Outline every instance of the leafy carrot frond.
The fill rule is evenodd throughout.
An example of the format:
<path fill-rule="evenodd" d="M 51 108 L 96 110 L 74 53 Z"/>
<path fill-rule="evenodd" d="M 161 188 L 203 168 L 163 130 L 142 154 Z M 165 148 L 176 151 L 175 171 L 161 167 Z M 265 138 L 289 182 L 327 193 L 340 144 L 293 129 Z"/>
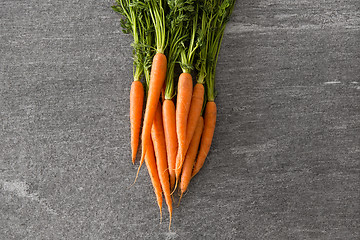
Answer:
<path fill-rule="evenodd" d="M 148 0 L 147 2 L 152 22 L 153 22 L 155 31 L 155 39 L 156 51 L 159 53 L 164 53 L 166 46 L 166 29 L 165 14 L 163 2 L 162 0 Z"/>
<path fill-rule="evenodd" d="M 120 0 L 116 0 L 116 5 L 112 6 L 112 8 L 115 12 L 119 13 L 124 17 L 120 20 L 120 24 L 123 32 L 129 34 L 131 33 L 133 37 L 133 41 L 132 45 L 133 49 L 133 56 L 134 60 L 133 65 L 133 71 L 134 81 L 140 81 L 143 71 L 143 60 L 144 56 L 140 45 L 141 43 L 142 28 L 139 27 L 141 18 L 140 13 L 143 6 L 140 1 Z"/>
<path fill-rule="evenodd" d="M 206 71 L 207 75 L 205 79 L 206 83 L 208 101 L 214 101 L 216 96 L 215 85 L 215 71 L 222 41 L 225 28 L 234 8 L 235 0 L 218 0 L 212 9 L 212 5 L 207 7 L 212 10 L 210 17 L 210 26 L 207 33 L 207 44 Z"/>
<path fill-rule="evenodd" d="M 190 29 L 189 39 L 187 39 L 186 43 L 184 40 L 182 43 L 182 49 L 180 54 L 181 58 L 181 62 L 180 65 L 183 71 L 183 72 L 190 73 L 193 68 L 193 63 L 196 51 L 200 44 L 199 39 L 197 39 L 198 20 L 199 10 L 199 4 L 195 1 L 191 1 L 193 5 L 193 9 L 189 14 L 189 18 L 188 26 Z"/>
<path fill-rule="evenodd" d="M 167 0 L 168 14 L 166 20 L 166 24 L 168 31 L 169 35 L 168 40 L 168 49 L 167 53 L 168 59 L 168 66 L 166 80 L 165 99 L 171 99 L 174 95 L 174 73 L 175 65 L 177 61 L 182 50 L 182 46 L 181 45 L 184 40 L 188 38 L 188 32 L 187 30 L 188 24 L 191 18 L 191 15 L 194 11 L 194 0 Z"/>
<path fill-rule="evenodd" d="M 150 82 L 150 71 L 153 57 L 155 53 L 155 49 L 153 48 L 154 34 L 154 25 L 152 24 L 150 14 L 147 8 L 143 8 L 143 24 L 142 26 L 144 30 L 143 33 L 143 40 L 144 62 L 143 61 L 144 69 L 144 75 L 146 83 L 146 92 L 147 94 L 148 90 Z"/>
<path fill-rule="evenodd" d="M 202 0 L 198 2 L 201 11 L 200 20 L 200 25 L 197 32 L 197 36 L 199 48 L 199 51 L 197 61 L 195 65 L 198 71 L 197 80 L 198 83 L 203 84 L 205 83 L 205 78 L 207 74 L 206 72 L 207 58 L 209 46 L 209 33 L 211 28 L 211 24 L 213 20 L 215 12 L 214 10 L 216 5 L 217 1 L 211 0 Z"/>

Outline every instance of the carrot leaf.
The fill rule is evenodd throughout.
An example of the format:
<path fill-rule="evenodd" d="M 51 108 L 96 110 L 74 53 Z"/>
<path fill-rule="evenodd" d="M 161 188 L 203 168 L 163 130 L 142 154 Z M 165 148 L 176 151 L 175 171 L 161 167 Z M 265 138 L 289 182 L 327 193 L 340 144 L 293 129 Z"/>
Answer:
<path fill-rule="evenodd" d="M 206 41 L 204 50 L 200 54 L 200 60 L 204 61 L 201 64 L 200 71 L 204 71 L 204 73 L 200 73 L 199 76 L 205 76 L 206 87 L 207 97 L 208 101 L 214 101 L 216 96 L 215 85 L 215 72 L 219 54 L 225 28 L 228 21 L 232 13 L 234 6 L 236 0 L 214 0 L 212 1 L 205 1 L 203 10 L 206 14 L 206 19 L 204 19 L 208 22 L 208 26 L 206 28 Z"/>
<path fill-rule="evenodd" d="M 167 53 L 168 59 L 168 64 L 166 80 L 165 99 L 172 99 L 175 94 L 174 85 L 174 73 L 176 62 L 177 62 L 183 48 L 182 43 L 187 39 L 189 35 L 188 30 L 188 26 L 194 12 L 194 0 L 167 0 L 167 7 L 168 11 L 166 20 L 166 24 L 168 31 L 168 49 Z"/>

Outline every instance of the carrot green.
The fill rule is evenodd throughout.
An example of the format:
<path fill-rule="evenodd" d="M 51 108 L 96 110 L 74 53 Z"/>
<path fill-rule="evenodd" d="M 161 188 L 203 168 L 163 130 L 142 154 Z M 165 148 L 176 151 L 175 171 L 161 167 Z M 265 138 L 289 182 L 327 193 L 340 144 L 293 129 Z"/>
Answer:
<path fill-rule="evenodd" d="M 182 50 L 182 45 L 183 41 L 187 39 L 189 34 L 187 31 L 188 25 L 194 10 L 193 3 L 194 5 L 194 0 L 180 0 L 178 1 L 168 1 L 168 6 L 167 25 L 169 37 L 168 40 L 168 49 L 167 53 L 168 59 L 168 65 L 166 81 L 165 98 L 169 100 L 173 98 L 175 94 L 174 85 L 174 69 L 179 57 Z"/>
<path fill-rule="evenodd" d="M 208 16 L 207 17 L 210 25 L 207 30 L 206 43 L 206 49 L 203 55 L 207 54 L 206 59 L 206 78 L 207 97 L 208 101 L 214 101 L 216 96 L 215 85 L 215 71 L 225 28 L 231 14 L 234 8 L 235 0 L 217 0 L 219 1 L 204 1 L 208 3 L 204 7 L 206 8 L 205 13 L 208 12 Z M 209 5 L 212 3 L 211 2 L 215 4 Z"/>

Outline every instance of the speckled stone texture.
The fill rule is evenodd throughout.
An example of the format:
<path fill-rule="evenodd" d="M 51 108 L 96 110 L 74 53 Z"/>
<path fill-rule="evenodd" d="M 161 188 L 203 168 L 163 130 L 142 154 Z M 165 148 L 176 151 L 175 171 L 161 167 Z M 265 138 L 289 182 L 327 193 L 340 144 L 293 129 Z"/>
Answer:
<path fill-rule="evenodd" d="M 360 178 L 360 5 L 358 0 L 301 0 L 297 1 L 277 0 L 238 0 L 231 21 L 227 27 L 217 68 L 218 112 L 217 125 L 211 151 L 202 170 L 192 181 L 180 207 L 174 209 L 172 231 L 168 231 L 168 215 L 164 207 L 163 223 L 159 225 L 159 214 L 149 177 L 144 166 L 135 185 L 129 189 L 138 167 L 131 165 L 129 127 L 129 92 L 132 79 L 131 37 L 121 33 L 118 15 L 111 10 L 112 1 L 40 0 L 2 0 L 0 4 L 0 240 L 41 239 L 188 239 L 305 240 L 309 239 L 332 240 L 360 240 Z"/>

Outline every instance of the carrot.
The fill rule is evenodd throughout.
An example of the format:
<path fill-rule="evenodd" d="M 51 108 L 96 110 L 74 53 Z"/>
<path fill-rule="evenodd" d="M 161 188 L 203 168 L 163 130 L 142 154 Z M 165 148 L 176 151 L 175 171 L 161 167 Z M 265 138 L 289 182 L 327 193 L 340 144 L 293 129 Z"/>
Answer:
<path fill-rule="evenodd" d="M 139 81 L 133 81 L 130 92 L 130 112 L 131 134 L 131 142 L 132 158 L 132 162 L 134 165 L 139 142 L 140 131 L 142 116 L 142 112 L 144 96 L 144 91 L 143 84 Z"/>
<path fill-rule="evenodd" d="M 158 1 L 152 0 L 147 1 L 148 7 L 152 22 L 154 24 L 155 34 L 156 53 L 153 58 L 150 76 L 150 80 L 147 100 L 144 118 L 142 133 L 142 153 L 139 167 L 136 175 L 135 182 L 137 177 L 144 160 L 147 148 L 149 144 L 150 139 L 151 129 L 155 115 L 157 106 L 159 101 L 160 93 L 164 83 L 166 75 L 167 65 L 167 59 L 164 53 L 166 45 L 166 38 L 165 15 L 162 0 Z"/>
<path fill-rule="evenodd" d="M 113 10 L 123 15 L 125 19 L 122 19 L 121 24 L 124 33 L 131 33 L 134 40 L 133 44 L 134 48 L 133 54 L 134 54 L 133 70 L 133 74 L 134 80 L 131 86 L 130 95 L 130 113 L 131 135 L 131 140 L 132 162 L 134 164 L 136 156 L 139 143 L 140 130 L 142 117 L 142 113 L 144 94 L 144 89 L 140 81 L 142 75 L 144 71 L 144 64 L 143 66 L 144 56 L 143 51 L 137 46 L 144 40 L 145 36 L 145 32 L 142 27 L 139 26 L 144 25 L 140 16 L 145 16 L 139 12 L 143 11 L 129 2 L 131 1 L 117 1 L 117 5 L 112 6 Z M 128 24 L 123 24 L 126 22 Z"/>
<path fill-rule="evenodd" d="M 157 170 L 159 174 L 159 178 L 164 195 L 166 203 L 167 204 L 170 217 L 169 230 L 171 225 L 172 209 L 172 201 L 170 193 L 169 173 L 168 168 L 166 151 L 165 142 L 165 138 L 162 119 L 161 105 L 162 104 L 158 103 L 155 116 L 151 130 L 151 136 L 154 146 L 154 150 L 156 158 Z"/>
<path fill-rule="evenodd" d="M 225 28 L 234 7 L 235 0 L 230 0 L 228 1 L 220 1 L 208 12 L 204 11 L 202 16 L 201 32 L 206 36 L 201 48 L 199 56 L 200 62 L 200 74 L 201 78 L 205 76 L 207 104 L 205 108 L 204 127 L 199 152 L 193 171 L 192 176 L 196 175 L 203 165 L 211 146 L 216 122 L 216 105 L 214 101 L 216 96 L 215 85 L 215 72 Z"/>
<path fill-rule="evenodd" d="M 171 191 L 174 187 L 175 183 L 175 168 L 177 149 L 178 147 L 176 131 L 175 106 L 172 100 L 166 99 L 165 99 L 163 103 L 163 109 L 162 113 L 164 130 L 165 133 L 166 147 L 168 163 L 170 179 L 170 185 Z"/>
<path fill-rule="evenodd" d="M 145 163 L 147 167 L 154 190 L 159 208 L 160 212 L 160 220 L 162 217 L 162 190 L 157 169 L 156 161 L 155 156 L 152 140 L 150 140 L 150 141 L 147 153 L 146 151 Z"/>
<path fill-rule="evenodd" d="M 179 178 L 181 171 L 182 166 L 184 157 L 186 153 L 185 151 L 186 137 L 186 128 L 187 122 L 191 101 L 193 86 L 192 77 L 190 73 L 182 73 L 179 78 L 177 95 L 176 114 L 176 130 L 178 141 L 178 158 L 176 164 L 176 178 Z"/>
<path fill-rule="evenodd" d="M 143 23 L 141 27 L 146 31 L 143 32 L 147 34 L 142 38 L 143 42 L 145 55 L 143 59 L 144 72 L 146 97 L 148 93 L 148 89 L 150 81 L 150 65 L 153 58 L 153 51 L 151 48 L 153 37 L 151 33 L 151 28 L 150 17 L 148 13 L 143 15 Z M 157 169 L 156 160 L 155 156 L 153 143 L 150 138 L 148 149 L 145 156 L 145 163 L 147 167 L 154 190 L 160 211 L 160 223 L 162 219 L 162 189 Z"/>
<path fill-rule="evenodd" d="M 180 53 L 181 60 L 180 65 L 183 72 L 179 77 L 177 97 L 177 111 L 176 122 L 178 141 L 178 151 L 176 163 L 176 178 L 178 182 L 180 175 L 186 152 L 187 129 L 188 119 L 192 96 L 193 90 L 193 83 L 191 74 L 190 74 L 193 69 L 193 63 L 195 55 L 196 50 L 199 46 L 199 42 L 196 39 L 199 5 L 198 1 L 194 5 L 194 14 L 189 22 L 189 42 L 183 42 L 184 47 Z"/>
<path fill-rule="evenodd" d="M 197 159 L 192 173 L 192 177 L 196 175 L 199 171 L 203 165 L 207 156 L 208 152 L 209 152 L 212 141 L 215 128 L 216 120 L 216 115 L 217 111 L 215 102 L 208 102 L 206 105 L 204 119 L 204 127 L 201 139 L 201 142 L 199 151 Z"/>
<path fill-rule="evenodd" d="M 200 116 L 197 123 L 195 131 L 185 158 L 182 171 L 181 178 L 180 186 L 181 194 L 179 201 L 179 204 L 184 192 L 186 191 L 190 181 L 194 164 L 195 160 L 198 150 L 201 137 L 203 130 L 204 125 L 204 121 L 203 117 Z"/>
<path fill-rule="evenodd" d="M 139 171 L 144 160 L 145 155 L 147 148 L 149 145 L 151 129 L 155 115 L 156 111 L 156 107 L 159 101 L 160 92 L 165 79 L 166 73 L 166 67 L 167 63 L 166 56 L 161 53 L 157 53 L 153 59 L 151 71 L 150 76 L 150 82 L 147 101 L 144 119 L 142 134 L 142 155 L 138 171 Z"/>
<path fill-rule="evenodd" d="M 199 83 L 197 83 L 194 88 L 189 113 L 187 124 L 186 139 L 185 152 L 186 152 L 193 137 L 196 128 L 198 123 L 197 123 L 200 116 L 204 100 L 204 88 L 203 84 Z"/>
<path fill-rule="evenodd" d="M 188 38 L 188 28 L 189 20 L 193 13 L 193 1 L 174 1 L 168 4 L 168 24 L 169 28 L 168 45 L 169 47 L 167 52 L 168 60 L 168 66 L 166 79 L 165 98 L 163 106 L 164 111 L 163 112 L 164 126 L 166 141 L 166 145 L 168 156 L 168 161 L 170 172 L 171 189 L 174 189 L 175 182 L 176 154 L 177 156 L 178 145 L 184 146 L 186 130 L 186 118 L 189 107 L 185 106 L 191 104 L 185 104 L 179 100 L 185 98 L 179 98 L 179 96 L 183 96 L 192 93 L 187 93 L 188 89 L 192 90 L 192 81 L 190 73 L 184 73 L 180 78 L 178 85 L 178 102 L 176 110 L 172 100 L 175 95 L 174 82 L 174 73 L 175 65 L 178 61 L 181 51 L 183 51 L 183 47 L 182 43 Z M 182 126 L 180 137 L 181 143 L 178 141 L 179 133 L 178 126 Z M 184 79 L 186 87 L 182 87 L 184 84 Z M 182 119 L 181 123 L 178 119 Z"/>

